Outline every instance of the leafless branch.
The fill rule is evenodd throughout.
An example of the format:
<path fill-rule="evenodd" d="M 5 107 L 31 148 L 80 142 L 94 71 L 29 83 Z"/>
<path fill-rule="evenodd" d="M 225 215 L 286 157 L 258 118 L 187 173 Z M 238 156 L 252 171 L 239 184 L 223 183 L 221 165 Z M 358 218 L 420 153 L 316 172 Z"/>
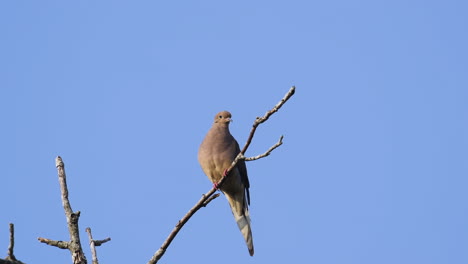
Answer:
<path fill-rule="evenodd" d="M 88 237 L 90 242 L 90 247 L 92 255 L 92 262 L 93 264 L 97 264 L 99 263 L 97 257 L 95 246 L 94 239 L 93 241 L 91 230 L 88 226 L 88 228 L 86 228 L 86 232 L 88 233 Z"/>
<path fill-rule="evenodd" d="M 48 245 L 57 247 L 63 249 L 69 249 L 69 242 L 65 241 L 60 241 L 52 240 L 40 237 L 37 239 L 42 243 L 44 243 Z"/>
<path fill-rule="evenodd" d="M 149 261 L 148 264 L 155 264 L 162 257 L 172 241 L 184 225 L 200 208 L 205 206 L 217 196 L 213 198 L 213 194 L 218 190 L 214 187 L 206 193 L 201 198 L 176 225 L 169 235 L 163 243 L 161 247 L 156 252 Z M 257 117 L 254 123 L 246 143 L 241 151 L 232 163 L 230 167 L 225 171 L 225 175 L 229 175 L 230 171 L 234 168 L 239 160 L 246 160 L 246 157 L 244 155 L 250 144 L 252 140 L 255 133 L 256 129 L 259 125 L 267 120 L 273 114 L 279 110 L 286 101 L 290 99 L 295 92 L 295 88 L 293 85 L 282 99 L 278 103 L 262 117 Z M 266 152 L 267 153 L 262 154 L 260 158 L 267 156 L 276 148 L 282 144 L 282 135 L 280 141 Z M 227 177 L 223 177 L 218 183 L 218 187 L 221 186 Z"/>
<path fill-rule="evenodd" d="M 279 110 L 284 104 L 288 100 L 294 95 L 295 91 L 295 86 L 292 86 L 290 89 L 280 101 L 271 110 L 267 111 L 265 115 L 262 117 L 257 117 L 254 123 L 251 131 L 246 143 L 244 147 L 241 152 L 243 156 L 244 155 L 250 144 L 252 140 L 255 133 L 257 127 L 262 123 L 263 123 L 268 120 L 270 116 Z"/>
<path fill-rule="evenodd" d="M 10 241 L 8 249 L 7 256 L 5 259 L 0 259 L 0 264 L 24 264 L 24 263 L 16 259 L 13 252 L 14 250 L 14 224 L 12 223 L 9 224 Z"/>
<path fill-rule="evenodd" d="M 202 206 L 205 207 L 213 200 L 219 197 L 220 195 L 221 194 L 217 193 L 215 194 L 210 197 L 204 202 Z"/>
<path fill-rule="evenodd" d="M 260 159 L 270 155 L 271 152 L 278 147 L 284 143 L 282 142 L 283 136 L 281 136 L 278 142 L 265 152 L 265 153 L 252 157 L 245 158 L 245 161 L 251 161 Z"/>
<path fill-rule="evenodd" d="M 14 250 L 14 224 L 12 223 L 9 224 L 10 238 L 10 243 L 8 249 L 8 254 L 7 259 L 11 260 L 16 261 L 16 259 L 13 252 Z"/>
<path fill-rule="evenodd" d="M 70 236 L 70 242 L 56 241 L 39 237 L 38 240 L 49 245 L 58 247 L 62 249 L 69 249 L 72 256 L 73 264 L 86 264 L 87 262 L 86 258 L 83 252 L 80 240 L 79 233 L 79 229 L 78 222 L 81 211 L 73 212 L 68 197 L 68 190 L 66 180 L 66 176 L 65 171 L 64 164 L 60 156 L 58 156 L 55 161 L 58 172 L 58 174 L 61 191 L 62 202 L 67 220 L 68 228 Z"/>
<path fill-rule="evenodd" d="M 101 240 L 94 240 L 95 247 L 96 246 L 100 246 L 105 243 L 111 240 L 111 239 L 109 236 L 108 238 Z"/>
<path fill-rule="evenodd" d="M 111 238 L 107 238 L 103 240 L 94 240 L 92 237 L 91 229 L 88 227 L 86 229 L 87 234 L 88 232 L 88 236 L 90 243 L 90 247 L 92 254 L 92 262 L 93 264 L 97 264 L 99 263 L 97 257 L 97 255 L 95 247 L 98 246 L 102 245 L 102 244 L 111 240 Z"/>
<path fill-rule="evenodd" d="M 148 263 L 156 263 L 164 254 L 166 250 L 169 246 L 175 237 L 188 220 L 202 207 L 204 207 L 210 202 L 220 195 L 211 196 L 217 190 L 213 187 L 210 191 L 205 194 L 203 194 L 201 199 L 194 205 L 182 219 L 180 219 L 174 228 L 164 242 L 160 248 L 153 256 Z"/>

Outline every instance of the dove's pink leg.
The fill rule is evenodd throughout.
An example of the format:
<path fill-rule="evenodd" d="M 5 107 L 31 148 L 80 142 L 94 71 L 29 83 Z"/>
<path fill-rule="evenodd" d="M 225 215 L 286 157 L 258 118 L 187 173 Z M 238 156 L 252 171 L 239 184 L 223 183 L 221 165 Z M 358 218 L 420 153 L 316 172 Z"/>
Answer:
<path fill-rule="evenodd" d="M 225 169 L 222 176 L 224 177 L 228 176 L 227 175 L 228 170 L 226 169 Z M 213 187 L 217 189 L 219 189 L 219 187 L 218 183 L 213 183 Z"/>

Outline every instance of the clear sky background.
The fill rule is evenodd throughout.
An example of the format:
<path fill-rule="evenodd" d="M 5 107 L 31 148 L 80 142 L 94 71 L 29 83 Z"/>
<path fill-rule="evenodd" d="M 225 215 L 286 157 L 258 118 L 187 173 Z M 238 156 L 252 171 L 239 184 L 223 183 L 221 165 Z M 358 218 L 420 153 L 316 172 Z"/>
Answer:
<path fill-rule="evenodd" d="M 243 146 L 254 119 L 276 104 L 293 84 L 298 88 L 295 96 L 264 125 L 260 126 L 247 155 L 252 156 L 263 152 L 284 135 L 284 144 L 268 158 L 247 163 L 251 185 L 251 214 L 256 256 L 250 257 L 224 196 L 215 200 L 191 219 L 167 251 L 160 263 L 349 263 L 353 264 L 398 263 L 468 263 L 468 5 L 466 1 L 109 1 L 4 1 L 0 1 L 0 106 L 0 254 L 5 257 L 8 245 L 8 222 L 14 222 L 16 229 L 15 256 L 27 263 L 71 263 L 70 252 L 39 243 L 36 237 L 69 240 L 54 160 L 59 154 L 65 162 L 72 209 L 81 211 L 80 229 L 87 259 L 92 262 L 84 229 L 91 226 L 95 240 L 111 236 L 112 241 L 98 248 L 100 263 L 146 263 L 159 247 L 176 223 L 212 185 L 202 171 L 197 161 L 198 148 L 217 111 L 230 110 L 233 115 L 232 133 Z"/>

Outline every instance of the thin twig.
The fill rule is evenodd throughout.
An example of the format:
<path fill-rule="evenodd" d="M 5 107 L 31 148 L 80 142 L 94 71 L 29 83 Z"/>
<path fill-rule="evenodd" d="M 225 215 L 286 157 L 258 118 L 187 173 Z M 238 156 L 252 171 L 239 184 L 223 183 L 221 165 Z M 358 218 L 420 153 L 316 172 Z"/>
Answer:
<path fill-rule="evenodd" d="M 79 234 L 79 229 L 78 222 L 81 211 L 73 212 L 68 197 L 68 190 L 66 180 L 66 176 L 65 171 L 64 164 L 60 156 L 58 156 L 55 161 L 56 166 L 58 173 L 59 180 L 61 192 L 62 203 L 65 213 L 67 220 L 68 227 L 70 238 L 70 242 L 58 241 L 52 240 L 39 237 L 38 240 L 49 245 L 58 247 L 62 249 L 69 249 L 72 256 L 73 264 L 86 264 L 87 262 L 86 258 L 82 249 Z"/>
<path fill-rule="evenodd" d="M 271 152 L 275 149 L 283 144 L 282 140 L 283 138 L 283 136 L 281 136 L 278 142 L 265 152 L 265 153 L 252 157 L 245 158 L 245 161 L 251 161 L 260 159 L 270 155 Z"/>
<path fill-rule="evenodd" d="M 205 207 L 213 200 L 219 197 L 220 195 L 221 194 L 217 193 L 213 195 L 204 202 L 202 206 Z"/>
<path fill-rule="evenodd" d="M 16 257 L 14 255 L 14 224 L 12 223 L 9 224 L 10 238 L 10 243 L 8 249 L 8 254 L 7 259 L 9 260 L 16 261 Z"/>
<path fill-rule="evenodd" d="M 280 101 L 277 105 L 276 105 L 270 110 L 262 117 L 257 117 L 253 125 L 253 127 L 248 138 L 246 143 L 244 147 L 241 152 L 243 156 L 244 155 L 250 144 L 252 140 L 257 127 L 262 123 L 269 119 L 269 117 L 280 109 L 288 99 L 289 100 L 295 92 L 295 86 L 292 86 L 290 89 Z"/>
<path fill-rule="evenodd" d="M 187 221 L 202 207 L 206 206 L 209 202 L 213 200 L 212 196 L 217 190 L 214 186 L 211 190 L 204 194 L 201 198 L 176 225 L 169 235 L 163 243 L 161 247 L 156 252 L 149 261 L 148 264 L 155 264 L 162 257 L 172 241 Z M 293 85 L 283 98 L 278 103 L 262 117 L 257 117 L 254 123 L 247 141 L 242 150 L 237 156 L 231 164 L 231 166 L 225 171 L 225 175 L 229 175 L 230 171 L 234 168 L 239 160 L 245 160 L 246 158 L 244 154 L 248 148 L 252 140 L 255 133 L 256 128 L 262 123 L 266 121 L 271 115 L 279 110 L 282 106 L 295 92 L 295 88 Z M 276 144 L 266 152 L 265 156 L 268 156 L 270 152 L 282 144 L 282 136 L 280 142 Z M 218 183 L 218 187 L 221 186 L 227 177 L 223 177 Z"/>
<path fill-rule="evenodd" d="M 12 223 L 9 224 L 10 241 L 8 249 L 7 256 L 5 259 L 0 259 L 0 264 L 24 264 L 24 263 L 16 259 L 16 258 L 14 255 L 14 224 Z"/>

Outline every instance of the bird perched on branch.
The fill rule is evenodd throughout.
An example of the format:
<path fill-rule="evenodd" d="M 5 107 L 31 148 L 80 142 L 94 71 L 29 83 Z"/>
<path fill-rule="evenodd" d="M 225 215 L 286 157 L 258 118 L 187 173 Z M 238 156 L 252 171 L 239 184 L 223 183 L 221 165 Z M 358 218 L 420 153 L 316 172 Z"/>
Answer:
<path fill-rule="evenodd" d="M 236 157 L 240 152 L 239 144 L 230 133 L 229 128 L 229 124 L 231 121 L 231 114 L 227 111 L 223 111 L 215 115 L 214 123 L 201 144 L 198 154 L 198 160 L 204 172 L 213 183 L 215 187 L 218 187 L 217 183 L 221 180 L 227 170 Z M 254 252 L 248 205 L 250 205 L 249 186 L 250 188 L 245 161 L 240 159 L 227 176 L 228 177 L 219 188 L 225 195 L 228 201 L 237 224 L 244 238 L 251 256 L 253 256 Z"/>

